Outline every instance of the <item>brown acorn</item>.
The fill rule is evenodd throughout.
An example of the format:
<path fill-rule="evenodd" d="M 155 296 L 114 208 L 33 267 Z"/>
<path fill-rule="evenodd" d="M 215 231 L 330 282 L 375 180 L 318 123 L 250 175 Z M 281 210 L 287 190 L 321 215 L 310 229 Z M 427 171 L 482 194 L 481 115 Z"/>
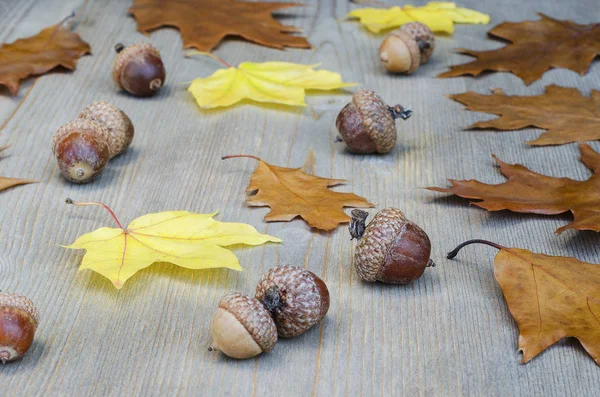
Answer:
<path fill-rule="evenodd" d="M 136 96 L 150 96 L 155 94 L 164 84 L 166 73 L 160 54 L 157 49 L 150 44 L 146 43 L 130 45 L 126 47 L 120 43 L 115 46 L 115 49 L 118 54 L 113 64 L 113 79 L 120 88 Z"/>
<path fill-rule="evenodd" d="M 328 289 L 325 283 L 313 273 L 300 267 L 285 265 L 279 265 L 269 270 L 266 274 L 262 276 L 257 286 L 255 297 L 270 311 L 277 327 L 278 335 L 285 338 L 301 335 L 324 318 L 329 308 L 330 302 L 330 297 Z"/>
<path fill-rule="evenodd" d="M 32 301 L 24 296 L 4 292 L 0 292 L 0 362 L 5 363 L 23 357 L 30 347 L 34 339 L 36 329 L 39 322 L 39 314 Z"/>
<path fill-rule="evenodd" d="M 100 101 L 91 104 L 82 110 L 77 117 L 81 119 L 86 119 L 98 122 L 108 129 L 110 136 L 108 142 L 109 146 L 110 156 L 112 158 L 123 152 L 128 148 L 132 141 L 134 136 L 134 128 L 132 123 L 128 116 L 122 111 L 107 102 Z"/>
<path fill-rule="evenodd" d="M 210 350 L 219 350 L 230 357 L 238 359 L 247 359 L 272 350 L 277 340 L 277 330 L 271 315 L 257 299 L 237 293 L 231 293 L 222 298 L 216 313 L 212 321 L 212 333 L 214 341 L 214 347 Z"/>
<path fill-rule="evenodd" d="M 385 37 L 380 46 L 379 51 L 380 60 L 387 70 L 394 73 L 403 73 L 410 74 L 417 70 L 420 65 L 427 62 L 435 49 L 435 35 L 427 25 L 419 22 L 410 22 L 391 32 Z"/>
<path fill-rule="evenodd" d="M 52 149 L 58 163 L 61 172 L 65 178 L 75 183 L 86 183 L 92 181 L 101 174 L 110 158 L 109 142 L 110 136 L 109 130 L 102 124 L 94 120 L 78 118 L 60 127 L 54 135 Z"/>
<path fill-rule="evenodd" d="M 392 107 L 388 106 L 378 94 L 371 90 L 361 89 L 354 94 L 351 101 L 339 113 L 336 120 L 336 126 L 340 134 L 341 139 L 345 142 L 351 152 L 359 154 L 378 153 L 387 153 L 395 146 L 397 135 L 395 120 L 399 118 L 406 120 L 412 115 L 412 111 L 399 105 Z"/>
<path fill-rule="evenodd" d="M 364 225 L 368 214 L 364 211 L 356 209 L 352 210 L 352 221 L 350 227 L 350 236 L 359 240 L 354 253 L 354 265 L 360 277 L 364 280 L 370 282 L 377 281 L 394 284 L 406 284 L 420 277 L 428 266 L 436 266 L 430 258 L 431 244 L 428 236 L 420 227 L 406 219 L 405 215 L 399 210 L 395 208 L 388 208 L 378 212 L 369 224 Z"/>

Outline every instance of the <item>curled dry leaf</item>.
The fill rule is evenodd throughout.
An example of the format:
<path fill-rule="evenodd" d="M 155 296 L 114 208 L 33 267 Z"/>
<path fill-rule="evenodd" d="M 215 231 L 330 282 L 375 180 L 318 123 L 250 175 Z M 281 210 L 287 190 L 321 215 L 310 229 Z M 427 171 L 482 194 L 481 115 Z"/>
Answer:
<path fill-rule="evenodd" d="M 433 32 L 453 34 L 454 28 L 454 23 L 469 24 L 488 24 L 490 19 L 489 15 L 465 8 L 457 7 L 455 3 L 449 2 L 431 2 L 424 6 L 416 7 L 410 5 L 406 5 L 402 7 L 395 6 L 390 8 L 359 8 L 349 13 L 346 17 L 360 20 L 360 23 L 373 33 L 379 33 L 385 30 L 392 29 L 413 21 L 417 21 L 426 24 Z"/>
<path fill-rule="evenodd" d="M 315 65 L 305 65 L 283 62 L 267 62 L 259 63 L 243 62 L 237 68 L 233 67 L 217 57 L 213 56 L 222 62 L 227 68 L 218 70 L 212 75 L 208 77 L 195 79 L 188 88 L 201 108 L 212 108 L 230 106 L 243 100 L 248 99 L 258 102 L 264 102 L 295 106 L 305 106 L 305 93 L 306 89 L 319 90 L 331 90 L 356 85 L 352 83 L 344 83 L 339 74 L 325 70 L 314 70 Z"/>
<path fill-rule="evenodd" d="M 180 30 L 185 48 L 195 48 L 201 51 L 211 52 L 226 36 L 236 36 L 261 45 L 281 49 L 285 47 L 310 48 L 310 45 L 304 37 L 296 36 L 289 34 L 301 30 L 295 27 L 283 25 L 273 18 L 272 13 L 278 10 L 301 5 L 297 3 L 255 2 L 224 0 L 135 0 L 129 11 L 138 22 L 138 31 L 146 34 L 151 31 L 163 27 L 175 27 Z"/>
<path fill-rule="evenodd" d="M 539 13 L 541 21 L 504 22 L 488 32 L 489 36 L 511 42 L 498 50 L 476 51 L 464 49 L 456 49 L 460 53 L 478 58 L 468 63 L 452 66 L 450 70 L 439 75 L 438 77 L 453 77 L 465 75 L 477 76 L 485 71 L 508 71 L 518 76 L 528 85 L 541 78 L 546 71 L 552 68 L 566 68 L 583 75 L 595 57 L 600 55 L 600 23 L 584 25 L 569 21 L 557 20 Z"/>
<path fill-rule="evenodd" d="M 10 44 L 5 44 L 0 47 L 0 85 L 6 86 L 13 95 L 17 95 L 21 80 L 31 75 L 37 75 L 45 73 L 58 66 L 73 70 L 78 59 L 91 51 L 89 44 L 81 39 L 79 35 L 59 25 L 53 25 L 42 30 L 36 35 L 24 39 L 20 39 Z"/>
<path fill-rule="evenodd" d="M 23 179 L 13 178 L 9 178 L 0 176 L 0 192 L 15 186 L 23 185 L 32 183 L 36 183 L 37 181 Z M 2 153 L 10 147 L 10 145 L 5 145 L 0 147 L 0 160 L 2 160 Z"/>
<path fill-rule="evenodd" d="M 127 228 L 123 228 L 113 212 L 105 205 L 98 203 L 76 203 L 68 198 L 67 203 L 81 206 L 94 205 L 101 206 L 108 210 L 118 227 L 114 228 L 103 227 L 80 237 L 71 245 L 64 247 L 71 249 L 83 249 L 87 251 L 79 269 L 90 269 L 108 278 L 118 290 L 123 284 L 138 271 L 158 262 L 167 262 L 190 269 L 227 268 L 235 270 L 242 270 L 235 255 L 225 247 L 241 244 L 254 246 L 270 242 L 282 242 L 277 238 L 259 233 L 252 226 L 241 223 L 230 223 L 220 222 L 213 219 L 216 214 L 200 214 L 184 211 L 170 211 L 144 215 L 131 222 Z"/>
<path fill-rule="evenodd" d="M 544 350 L 565 337 L 576 337 L 598 365 L 600 362 L 600 265 L 583 262 L 571 257 L 562 257 L 533 253 L 525 249 L 509 248 L 483 240 L 472 240 L 462 244 L 447 255 L 449 259 L 454 258 L 463 246 L 473 243 L 481 243 L 490 245 L 500 250 L 494 259 L 494 275 L 502 290 L 510 311 L 518 325 L 520 333 L 518 350 L 523 352 L 522 363 L 526 363 L 535 357 Z"/>
<path fill-rule="evenodd" d="M 450 95 L 451 98 L 467 106 L 469 110 L 485 112 L 501 116 L 493 120 L 477 122 L 467 128 L 474 129 L 493 128 L 503 130 L 515 130 L 527 127 L 534 126 L 548 130 L 537 139 L 528 143 L 532 145 L 557 145 L 575 142 L 600 139 L 600 91 L 592 90 L 590 97 L 583 96 L 576 88 L 560 87 L 556 85 L 546 87 L 545 94 L 534 96 L 508 96 L 500 89 L 494 89 L 492 95 L 483 95 L 472 92 Z"/>
<path fill-rule="evenodd" d="M 600 231 L 600 161 L 600 154 L 596 152 L 586 143 L 580 146 L 582 156 L 581 160 L 593 173 L 586 181 L 579 181 L 566 178 L 559 178 L 542 175 L 534 172 L 521 165 L 512 165 L 502 162 L 494 156 L 500 167 L 501 173 L 509 179 L 505 182 L 497 185 L 486 184 L 475 180 L 449 180 L 453 186 L 449 188 L 430 187 L 429 190 L 454 194 L 464 198 L 482 200 L 471 203 L 489 211 L 510 210 L 515 212 L 554 215 L 569 211 L 573 213 L 574 221 L 557 229 L 559 234 L 569 229 Z"/>
<path fill-rule="evenodd" d="M 250 194 L 247 199 L 248 206 L 259 207 L 269 206 L 271 210 L 264 218 L 266 222 L 279 221 L 290 221 L 299 215 L 312 227 L 326 231 L 334 229 L 341 223 L 350 222 L 351 218 L 343 211 L 343 207 L 354 207 L 361 208 L 374 207 L 366 199 L 351 193 L 345 193 L 332 191 L 328 188 L 345 183 L 345 180 L 322 178 L 308 174 L 303 171 L 313 169 L 314 158 L 309 154 L 306 166 L 302 168 L 287 168 L 270 165 L 257 157 L 244 155 L 226 156 L 222 158 L 248 157 L 259 161 L 259 165 L 253 174 L 246 190 Z"/>

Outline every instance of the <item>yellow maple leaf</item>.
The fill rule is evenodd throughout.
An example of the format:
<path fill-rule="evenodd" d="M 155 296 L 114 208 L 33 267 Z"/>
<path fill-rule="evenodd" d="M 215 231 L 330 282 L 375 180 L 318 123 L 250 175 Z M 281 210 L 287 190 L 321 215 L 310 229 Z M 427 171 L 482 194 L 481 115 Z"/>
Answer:
<path fill-rule="evenodd" d="M 221 267 L 242 271 L 236 256 L 224 247 L 238 244 L 259 245 L 269 242 L 282 242 L 278 238 L 258 233 L 254 227 L 241 223 L 220 222 L 213 219 L 216 214 L 200 214 L 184 211 L 169 211 L 145 215 L 132 221 L 127 228 L 123 228 L 113 212 L 105 205 L 98 203 L 78 203 L 68 199 L 67 203 L 81 206 L 99 205 L 107 209 L 117 224 L 118 228 L 103 227 L 80 237 L 71 245 L 64 247 L 71 249 L 83 249 L 87 250 L 79 270 L 90 269 L 110 279 L 117 289 L 122 288 L 123 284 L 138 271 L 147 267 L 156 262 L 167 262 L 190 269 L 204 269 Z"/>
<path fill-rule="evenodd" d="M 339 74 L 325 70 L 313 70 L 317 65 L 306 65 L 283 62 L 265 62 L 261 63 L 243 62 L 237 68 L 230 65 L 212 54 L 192 51 L 187 54 L 201 54 L 213 57 L 222 63 L 228 68 L 218 70 L 209 77 L 195 79 L 188 88 L 201 108 L 212 108 L 230 106 L 244 99 L 248 99 L 259 102 L 274 103 L 293 106 L 305 106 L 305 89 L 330 90 L 356 85 L 352 83 L 344 83 Z"/>
<path fill-rule="evenodd" d="M 365 26 L 369 31 L 376 33 L 386 30 L 398 27 L 409 22 L 416 21 L 422 22 L 429 27 L 435 32 L 452 34 L 454 30 L 454 23 L 469 24 L 488 24 L 490 20 L 490 16 L 470 9 L 457 7 L 455 3 L 449 2 L 431 2 L 426 5 L 418 7 L 407 5 L 401 8 L 396 6 L 387 9 L 377 8 L 363 8 L 352 11 L 345 18 L 359 19 L 361 24 Z"/>

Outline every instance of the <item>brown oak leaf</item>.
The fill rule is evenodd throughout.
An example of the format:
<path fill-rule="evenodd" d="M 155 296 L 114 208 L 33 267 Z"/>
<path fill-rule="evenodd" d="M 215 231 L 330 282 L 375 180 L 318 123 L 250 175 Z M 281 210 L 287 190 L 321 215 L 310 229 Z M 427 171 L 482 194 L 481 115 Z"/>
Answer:
<path fill-rule="evenodd" d="M 467 106 L 467 109 L 499 115 L 500 117 L 492 120 L 476 122 L 467 129 L 476 129 L 493 128 L 503 130 L 514 130 L 534 126 L 548 130 L 535 140 L 527 142 L 531 145 L 557 145 L 575 142 L 600 139 L 600 91 L 592 90 L 590 97 L 583 96 L 577 89 L 551 85 L 546 87 L 545 94 L 534 96 L 508 96 L 500 89 L 494 89 L 492 95 L 483 95 L 470 91 L 465 93 L 450 95 L 451 98 Z"/>
<path fill-rule="evenodd" d="M 494 185 L 487 184 L 474 180 L 449 180 L 452 186 L 448 188 L 430 187 L 429 190 L 451 193 L 465 198 L 482 200 L 472 204 L 491 211 L 508 210 L 516 212 L 554 215 L 571 211 L 574 217 L 572 222 L 557 229 L 558 234 L 570 229 L 600 231 L 600 154 L 596 152 L 587 144 L 580 144 L 581 160 L 593 173 L 586 181 L 579 181 L 567 178 L 559 178 L 542 175 L 534 172 L 521 165 L 512 165 L 502 162 L 494 156 L 500 167 L 501 173 L 509 179 L 505 183 Z"/>
<path fill-rule="evenodd" d="M 7 189 L 15 186 L 38 182 L 36 181 L 29 180 L 10 178 L 0 176 L 0 192 Z M 0 146 L 0 161 L 2 158 L 1 154 L 4 151 L 10 147 L 10 145 Z"/>
<path fill-rule="evenodd" d="M 283 25 L 273 18 L 272 13 L 277 10 L 302 5 L 297 3 L 282 3 L 248 2 L 229 0 L 135 0 L 129 11 L 137 21 L 139 31 L 145 34 L 163 26 L 173 26 L 180 30 L 185 48 L 195 48 L 201 51 L 210 52 L 227 36 L 240 36 L 247 40 L 266 46 L 282 49 L 286 47 L 307 48 L 311 47 L 305 38 L 288 34 L 301 30 L 295 27 Z"/>
<path fill-rule="evenodd" d="M 270 165 L 257 157 L 246 155 L 226 156 L 222 159 L 241 157 L 252 158 L 259 161 L 259 165 L 251 177 L 250 182 L 246 190 L 250 194 L 247 198 L 248 205 L 254 207 L 262 207 L 267 206 L 272 209 L 264 218 L 266 222 L 279 221 L 290 221 L 299 215 L 312 227 L 326 231 L 334 229 L 341 223 L 347 223 L 352 219 L 343 211 L 344 207 L 370 208 L 374 206 L 364 198 L 351 193 L 345 193 L 332 191 L 328 188 L 345 183 L 345 180 L 322 178 L 313 175 L 315 163 L 314 155 L 309 154 L 306 164 L 301 168 L 287 168 Z"/>
<path fill-rule="evenodd" d="M 518 350 L 523 353 L 522 363 L 526 363 L 535 357 L 544 350 L 565 337 L 576 337 L 598 365 L 600 362 L 600 265 L 583 262 L 571 257 L 550 256 L 531 252 L 525 249 L 509 248 L 483 240 L 472 240 L 458 246 L 455 250 L 448 254 L 449 259 L 454 258 L 463 246 L 474 243 L 481 243 L 490 245 L 500 250 L 494 259 L 494 275 L 503 291 L 509 310 L 517 323 L 520 331 Z"/>
<path fill-rule="evenodd" d="M 478 58 L 468 63 L 451 66 L 450 70 L 439 75 L 438 77 L 454 77 L 464 75 L 471 75 L 476 76 L 485 71 L 508 71 L 518 76 L 528 85 L 539 79 L 549 68 L 566 68 L 584 75 L 595 57 L 600 54 L 600 23 L 584 25 L 575 23 L 571 21 L 556 20 L 542 14 L 538 14 L 542 19 L 537 21 L 505 22 L 500 24 L 487 33 L 491 37 L 505 40 L 511 42 L 498 50 L 476 51 L 460 48 L 457 52 Z"/>
<path fill-rule="evenodd" d="M 13 95 L 17 95 L 20 85 L 20 80 L 32 75 L 39 75 L 47 72 L 55 67 L 60 66 L 71 70 L 75 69 L 77 60 L 91 51 L 89 44 L 81 39 L 79 35 L 59 25 L 53 25 L 42 30 L 35 36 L 17 40 L 10 44 L 5 44 L 0 47 L 0 85 L 6 86 Z"/>

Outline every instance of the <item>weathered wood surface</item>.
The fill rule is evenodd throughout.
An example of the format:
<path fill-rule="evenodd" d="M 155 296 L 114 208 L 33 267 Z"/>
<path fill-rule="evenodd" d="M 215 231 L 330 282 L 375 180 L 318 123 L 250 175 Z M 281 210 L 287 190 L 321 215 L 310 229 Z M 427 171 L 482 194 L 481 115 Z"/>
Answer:
<path fill-rule="evenodd" d="M 506 133 L 461 131 L 463 127 L 490 116 L 470 112 L 444 95 L 472 90 L 483 93 L 500 86 L 509 94 L 540 94 L 551 83 L 579 88 L 586 93 L 600 85 L 600 61 L 583 77 L 566 70 L 553 70 L 528 88 L 512 74 L 495 73 L 476 78 L 435 79 L 449 65 L 469 59 L 451 51 L 456 47 L 491 49 L 501 45 L 486 38 L 486 31 L 498 22 L 536 18 L 535 11 L 587 23 L 600 20 L 596 0 L 563 1 L 463 0 L 460 4 L 492 14 L 490 26 L 457 26 L 454 36 L 439 38 L 435 58 L 411 77 L 394 77 L 383 73 L 375 53 L 381 37 L 368 34 L 355 23 L 337 21 L 356 6 L 345 0 L 304 0 L 306 6 L 286 11 L 286 22 L 302 27 L 315 49 L 275 51 L 233 39 L 220 45 L 215 53 L 230 62 L 277 60 L 319 64 L 378 92 L 390 102 L 398 101 L 414 110 L 413 118 L 401 124 L 400 146 L 387 156 L 354 157 L 333 141 L 335 116 L 349 98 L 349 93 L 311 95 L 308 107 L 301 110 L 246 104 L 225 110 L 199 111 L 186 89 L 186 82 L 211 73 L 220 66 L 208 58 L 186 59 L 178 32 L 164 28 L 144 38 L 127 12 L 130 1 L 36 0 L 1 0 L 0 5 L 0 43 L 29 35 L 77 10 L 76 31 L 92 45 L 93 55 L 81 59 L 74 73 L 55 73 L 26 81 L 15 99 L 0 87 L 0 143 L 14 144 L 0 166 L 1 175 L 37 179 L 42 182 L 0 193 L 0 289 L 29 295 L 43 313 L 34 347 L 23 361 L 0 367 L 1 390 L 12 395 L 141 395 L 280 396 L 497 395 L 596 395 L 600 387 L 600 370 L 576 340 L 563 340 L 526 365 L 519 365 L 518 331 L 491 271 L 494 251 L 485 247 L 469 247 L 457 261 L 447 261 L 444 254 L 464 239 L 481 238 L 555 255 L 569 255 L 594 263 L 600 262 L 600 234 L 570 231 L 558 237 L 553 231 L 570 218 L 521 215 L 505 212 L 491 214 L 467 205 L 466 201 L 425 191 L 421 187 L 446 184 L 447 177 L 503 181 L 490 156 L 491 152 L 508 162 L 519 162 L 546 174 L 583 179 L 590 173 L 579 162 L 577 144 L 532 149 L 523 143 L 540 133 L 534 129 Z M 439 265 L 411 286 L 370 285 L 360 281 L 351 266 L 352 244 L 344 226 L 331 233 L 315 233 L 299 220 L 268 225 L 261 220 L 267 209 L 248 209 L 244 203 L 244 189 L 256 164 L 251 160 L 220 161 L 221 154 L 251 153 L 277 165 L 300 166 L 311 146 L 317 152 L 317 174 L 351 181 L 339 191 L 353 191 L 382 206 L 397 206 L 427 230 L 433 242 L 433 257 Z M 58 247 L 99 226 L 111 225 L 111 219 L 100 209 L 65 206 L 65 197 L 109 203 L 124 223 L 147 212 L 181 209 L 203 212 L 220 210 L 219 220 L 247 222 L 286 241 L 282 245 L 236 250 L 245 271 L 190 271 L 170 265 L 155 265 L 139 273 L 118 292 L 108 280 L 92 272 L 76 270 L 83 253 Z M 262 272 L 277 264 L 302 265 L 319 275 L 328 283 L 332 297 L 331 310 L 322 325 L 296 339 L 281 341 L 271 354 L 239 363 L 207 351 L 210 320 L 220 297 L 230 291 L 251 292 Z M 87 104 L 105 99 L 129 113 L 137 132 L 132 149 L 112 161 L 100 181 L 75 187 L 61 178 L 51 153 L 51 135 Z M 153 99 L 139 99 L 117 92 L 109 76 L 114 43 L 150 40 L 160 49 L 168 71 L 168 85 Z"/>

